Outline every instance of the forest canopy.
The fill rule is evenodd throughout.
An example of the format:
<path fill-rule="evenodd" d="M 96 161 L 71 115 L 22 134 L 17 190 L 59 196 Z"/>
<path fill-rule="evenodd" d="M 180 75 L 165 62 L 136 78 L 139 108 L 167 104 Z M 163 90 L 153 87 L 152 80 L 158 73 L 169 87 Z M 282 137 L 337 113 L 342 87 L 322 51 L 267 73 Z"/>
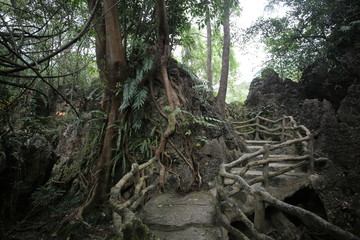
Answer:
<path fill-rule="evenodd" d="M 295 80 L 299 80 L 305 67 L 319 58 L 329 59 L 329 67 L 342 65 L 337 58 L 339 55 L 338 48 L 351 47 L 358 48 L 360 43 L 359 36 L 360 20 L 360 6 L 359 1 L 353 0 L 336 0 L 332 1 L 324 0 L 270 0 L 267 7 L 270 11 L 280 6 L 288 9 L 287 13 L 284 17 L 278 18 L 261 18 L 250 28 L 245 32 L 245 38 L 248 39 L 259 33 L 271 58 L 268 63 L 269 67 L 274 68 L 282 77 L 286 77 Z"/>
<path fill-rule="evenodd" d="M 220 166 L 235 159 L 245 156 L 246 142 L 229 122 L 237 118 L 246 118 L 246 110 L 241 109 L 249 83 L 237 83 L 241 67 L 236 57 L 235 37 L 233 17 L 241 15 L 241 0 L 63 0 L 0 0 L 0 189 L 0 239 L 3 233 L 2 219 L 11 219 L 11 224 L 20 223 L 9 230 L 15 232 L 16 228 L 41 211 L 58 217 L 51 237 L 71 235 L 77 223 L 88 228 L 85 219 L 96 222 L 90 215 L 100 208 L 109 208 L 99 215 L 103 218 L 119 217 L 124 220 L 132 217 L 151 191 L 164 192 L 169 189 L 185 195 L 192 191 L 197 191 L 214 187 Z M 273 68 L 254 80 L 252 86 L 271 83 L 266 78 L 274 75 L 279 85 L 297 86 L 301 85 L 284 79 L 300 80 L 305 69 L 316 61 L 323 62 L 327 73 L 336 70 L 342 76 L 348 65 L 344 64 L 343 52 L 360 49 L 360 0 L 268 0 L 268 10 L 282 6 L 289 10 L 282 18 L 261 18 L 243 33 L 244 44 L 259 35 L 271 58 L 264 67 Z M 335 91 L 341 88 L 343 93 L 338 102 L 343 99 L 352 81 L 339 86 L 339 78 L 321 89 Z M 270 114 L 265 105 L 248 115 Z M 295 104 L 301 106 L 305 100 L 294 98 Z M 239 114 L 230 115 L 231 109 L 239 110 Z M 259 122 L 245 126 L 259 128 Z M 353 80 L 353 72 L 348 71 L 348 79 Z M 313 141 L 314 137 L 310 133 L 306 140 Z M 258 154 L 269 154 L 269 148 L 263 151 Z M 180 54 L 174 55 L 174 49 L 180 49 Z M 66 234 L 68 224 L 73 228 Z M 310 153 L 307 158 L 315 160 Z"/>

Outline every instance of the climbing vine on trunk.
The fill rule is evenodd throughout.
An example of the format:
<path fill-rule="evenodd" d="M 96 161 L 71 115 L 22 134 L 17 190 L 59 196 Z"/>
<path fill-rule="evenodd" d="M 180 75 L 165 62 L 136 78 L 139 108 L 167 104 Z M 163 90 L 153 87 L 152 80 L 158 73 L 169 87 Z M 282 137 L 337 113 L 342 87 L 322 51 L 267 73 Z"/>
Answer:
<path fill-rule="evenodd" d="M 117 143 L 117 139 L 118 131 L 117 126 L 121 117 L 119 110 L 121 103 L 121 95 L 117 89 L 118 85 L 123 86 L 127 77 L 126 61 L 124 49 L 122 43 L 119 21 L 117 4 L 115 0 L 104 0 L 103 6 L 104 22 L 105 27 L 99 26 L 96 29 L 96 42 L 98 65 L 104 58 L 106 61 L 106 65 L 99 64 L 99 70 L 105 70 L 104 75 L 99 75 L 103 78 L 106 89 L 104 101 L 108 115 L 106 131 L 105 130 L 100 156 L 93 172 L 93 185 L 88 198 L 84 205 L 79 210 L 80 217 L 97 202 L 106 202 L 110 188 L 110 170 L 113 157 L 114 159 Z M 93 5 L 93 0 L 88 0 L 89 6 Z M 104 35 L 106 35 L 106 41 L 103 41 Z M 104 49 L 106 54 L 104 57 Z"/>
<path fill-rule="evenodd" d="M 170 52 L 169 37 L 169 27 L 167 17 L 165 4 L 164 0 L 156 0 L 156 7 L 155 5 L 157 24 L 157 56 L 159 63 L 161 78 L 165 90 L 169 105 L 172 111 L 180 107 L 178 96 L 174 90 L 168 75 L 167 66 Z M 175 131 L 176 121 L 175 115 L 172 115 L 162 137 L 161 137 L 159 145 L 155 152 L 161 166 L 160 175 L 160 185 L 162 188 L 164 184 L 165 172 L 165 167 L 162 162 L 162 160 L 166 145 L 168 141 L 169 136 Z"/>

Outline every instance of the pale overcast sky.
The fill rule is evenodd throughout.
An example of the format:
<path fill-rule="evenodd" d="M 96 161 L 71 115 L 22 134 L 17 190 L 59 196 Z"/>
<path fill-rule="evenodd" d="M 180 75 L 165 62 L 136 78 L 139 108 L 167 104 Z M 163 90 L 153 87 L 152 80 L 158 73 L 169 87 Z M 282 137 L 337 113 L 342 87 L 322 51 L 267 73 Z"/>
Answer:
<path fill-rule="evenodd" d="M 236 57 L 240 64 L 240 69 L 239 67 L 240 75 L 237 81 L 237 85 L 244 81 L 249 82 L 256 77 L 259 72 L 263 67 L 263 63 L 265 62 L 266 58 L 266 54 L 263 46 L 260 42 L 258 38 L 252 41 L 247 43 L 246 46 L 238 46 L 242 44 L 234 43 Z M 239 0 L 242 11 L 240 17 L 231 16 L 231 22 L 233 27 L 230 31 L 234 33 L 239 30 L 248 28 L 258 17 L 263 16 L 267 17 L 270 16 L 274 17 L 277 16 L 281 16 L 285 14 L 286 9 L 282 7 L 277 9 L 270 13 L 264 10 L 267 4 L 267 0 Z M 177 46 L 173 53 L 177 58 L 181 59 L 181 47 Z M 206 35 L 206 32 L 203 34 Z"/>
<path fill-rule="evenodd" d="M 263 46 L 258 39 L 254 39 L 245 46 L 241 46 L 236 48 L 236 56 L 240 64 L 240 71 L 241 75 L 238 82 L 250 81 L 257 76 L 257 73 L 261 70 L 266 59 L 266 54 Z M 286 9 L 282 7 L 274 10 L 274 12 L 270 13 L 264 10 L 268 0 L 241 0 L 240 4 L 243 10 L 240 17 L 236 17 L 232 19 L 232 23 L 239 29 L 245 29 L 249 27 L 258 17 L 263 16 L 267 17 L 270 16 L 281 16 L 285 15 Z M 234 28 L 233 31 L 237 31 Z"/>

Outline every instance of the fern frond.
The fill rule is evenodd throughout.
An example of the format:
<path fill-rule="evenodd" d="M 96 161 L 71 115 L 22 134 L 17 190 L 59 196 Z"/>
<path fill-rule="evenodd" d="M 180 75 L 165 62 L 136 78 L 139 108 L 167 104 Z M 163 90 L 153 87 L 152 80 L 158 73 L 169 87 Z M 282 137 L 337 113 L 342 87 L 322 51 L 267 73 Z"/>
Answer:
<path fill-rule="evenodd" d="M 134 79 L 129 79 L 125 84 L 123 90 L 123 102 L 121 106 L 120 105 L 119 110 L 123 110 L 129 106 L 130 106 L 133 98 L 136 95 L 137 91 L 137 85 Z"/>
<path fill-rule="evenodd" d="M 144 118 L 144 108 L 147 98 L 148 94 L 148 90 L 146 87 L 140 88 L 139 86 L 145 75 L 152 67 L 155 55 L 145 55 L 143 59 L 143 66 L 137 69 L 136 72 L 135 78 L 128 80 L 125 84 L 123 90 L 123 101 L 118 110 L 123 110 L 129 107 L 133 110 L 132 117 L 132 122 L 131 129 L 137 130 L 141 128 L 143 118 Z"/>
<path fill-rule="evenodd" d="M 151 70 L 153 63 L 154 59 L 154 55 L 147 55 L 144 57 L 143 68 L 146 72 L 150 70 Z"/>
<path fill-rule="evenodd" d="M 222 123 L 224 122 L 216 118 L 210 117 L 204 117 L 204 120 L 210 122 Z"/>
<path fill-rule="evenodd" d="M 132 108 L 133 110 L 137 109 L 138 110 L 144 106 L 148 95 L 148 91 L 146 87 L 145 87 L 140 91 L 138 92 L 134 98 L 134 103 L 133 101 Z"/>
<path fill-rule="evenodd" d="M 135 130 L 139 130 L 141 128 L 144 117 L 145 116 L 144 109 L 134 109 L 133 114 L 132 124 L 132 128 Z"/>

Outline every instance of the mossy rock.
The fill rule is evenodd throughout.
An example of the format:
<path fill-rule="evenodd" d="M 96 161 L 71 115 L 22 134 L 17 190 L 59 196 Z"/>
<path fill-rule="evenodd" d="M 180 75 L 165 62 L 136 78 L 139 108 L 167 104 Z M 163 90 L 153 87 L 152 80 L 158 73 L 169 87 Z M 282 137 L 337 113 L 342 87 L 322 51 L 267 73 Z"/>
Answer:
<path fill-rule="evenodd" d="M 142 223 L 140 219 L 136 218 L 135 218 L 128 222 L 126 223 L 123 228 L 123 235 L 124 239 L 129 240 L 151 240 L 155 239 L 153 235 L 147 226 Z"/>
<path fill-rule="evenodd" d="M 278 78 L 278 75 L 274 70 L 270 68 L 268 68 L 264 69 L 261 73 L 261 79 L 263 79 L 268 78 L 272 76 L 277 76 Z"/>
<path fill-rule="evenodd" d="M 123 225 L 122 230 L 123 236 L 118 235 L 118 234 L 114 235 L 110 235 L 105 239 L 103 240 L 155 240 L 155 238 L 147 226 L 142 223 L 140 219 L 136 218 L 135 218 Z"/>

